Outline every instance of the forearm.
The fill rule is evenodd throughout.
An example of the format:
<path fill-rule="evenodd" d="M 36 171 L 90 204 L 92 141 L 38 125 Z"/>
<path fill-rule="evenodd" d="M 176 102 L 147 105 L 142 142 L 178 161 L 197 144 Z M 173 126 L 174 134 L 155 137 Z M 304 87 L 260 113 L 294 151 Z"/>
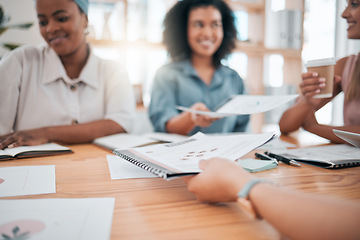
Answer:
<path fill-rule="evenodd" d="M 280 131 L 284 134 L 287 134 L 294 131 L 298 130 L 302 125 L 308 113 L 313 110 L 312 106 L 307 103 L 304 99 L 300 99 L 296 104 L 284 112 L 279 122 Z"/>
<path fill-rule="evenodd" d="M 195 125 L 191 117 L 191 113 L 189 112 L 182 112 L 182 113 L 172 118 L 167 122 L 166 127 L 166 131 L 169 133 L 174 133 L 183 135 L 187 135 L 195 126 Z"/>
<path fill-rule="evenodd" d="M 333 129 L 358 133 L 360 133 L 360 125 L 344 126 L 339 127 L 337 126 L 332 126 L 319 124 L 315 123 L 310 125 L 304 126 L 304 129 L 310 132 L 319 136 L 327 139 L 335 143 L 345 143 L 347 142 L 338 137 L 333 133 Z"/>
<path fill-rule="evenodd" d="M 260 215 L 282 233 L 282 234 L 290 239 L 359 239 L 360 233 L 360 228 L 357 226 L 360 221 L 360 204 L 351 202 L 345 202 L 342 200 L 328 199 L 317 197 L 307 194 L 293 192 L 286 190 L 267 184 L 259 184 L 250 191 L 250 198 L 254 205 Z"/>
<path fill-rule="evenodd" d="M 49 127 L 43 128 L 47 138 L 51 141 L 59 142 L 69 144 L 83 143 L 87 143 L 91 142 L 96 138 L 108 135 L 125 132 L 125 131 L 120 125 L 115 122 L 111 120 L 101 120 L 97 121 L 75 125 Z"/>

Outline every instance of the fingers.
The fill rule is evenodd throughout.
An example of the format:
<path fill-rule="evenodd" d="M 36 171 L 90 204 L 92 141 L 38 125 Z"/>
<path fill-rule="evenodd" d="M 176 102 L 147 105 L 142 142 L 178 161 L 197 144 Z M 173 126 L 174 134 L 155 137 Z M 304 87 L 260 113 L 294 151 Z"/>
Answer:
<path fill-rule="evenodd" d="M 305 72 L 307 73 L 302 73 L 302 79 L 305 79 L 313 77 L 318 77 L 319 76 L 317 72 Z"/>
<path fill-rule="evenodd" d="M 16 135 L 9 135 L 1 139 L 0 140 L 0 149 L 11 148 L 19 146 L 18 137 L 17 139 Z"/>
<path fill-rule="evenodd" d="M 215 169 L 217 165 L 226 166 L 228 164 L 234 165 L 234 162 L 231 161 L 227 159 L 216 157 L 214 157 L 206 160 L 200 160 L 198 164 L 200 169 L 203 170 L 204 170 L 211 167 L 211 166 L 215 166 Z"/>
<path fill-rule="evenodd" d="M 308 98 L 312 97 L 320 92 L 321 89 L 325 88 L 325 83 L 326 79 L 324 78 L 318 77 L 318 73 L 312 72 L 306 72 L 308 73 L 303 73 L 302 76 L 303 81 L 300 84 L 300 88 L 302 95 Z"/>
<path fill-rule="evenodd" d="M 198 164 L 198 165 L 201 170 L 205 170 L 207 165 L 208 165 L 210 160 L 200 160 Z"/>
<path fill-rule="evenodd" d="M 197 126 L 203 127 L 207 127 L 211 125 L 214 121 L 213 118 L 211 118 L 207 116 L 197 114 L 193 114 L 192 116 L 192 120 L 195 124 Z"/>

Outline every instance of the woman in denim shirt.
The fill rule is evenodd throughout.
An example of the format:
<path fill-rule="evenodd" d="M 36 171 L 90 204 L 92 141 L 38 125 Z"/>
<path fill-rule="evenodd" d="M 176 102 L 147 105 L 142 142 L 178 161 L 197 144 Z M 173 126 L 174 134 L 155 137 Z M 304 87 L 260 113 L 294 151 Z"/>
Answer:
<path fill-rule="evenodd" d="M 245 94 L 245 89 L 242 79 L 234 70 L 222 65 L 220 60 L 228 55 L 235 46 L 237 32 L 235 27 L 233 13 L 226 3 L 220 0 L 186 0 L 177 2 L 167 14 L 164 21 L 164 42 L 170 55 L 172 62 L 159 69 L 155 77 L 149 110 L 149 115 L 155 131 L 191 135 L 199 131 L 206 133 L 218 133 L 243 132 L 248 129 L 249 115 L 227 117 L 219 119 L 187 112 L 180 112 L 175 106 L 189 107 L 196 110 L 208 111 L 213 110 L 222 102 L 232 95 Z"/>

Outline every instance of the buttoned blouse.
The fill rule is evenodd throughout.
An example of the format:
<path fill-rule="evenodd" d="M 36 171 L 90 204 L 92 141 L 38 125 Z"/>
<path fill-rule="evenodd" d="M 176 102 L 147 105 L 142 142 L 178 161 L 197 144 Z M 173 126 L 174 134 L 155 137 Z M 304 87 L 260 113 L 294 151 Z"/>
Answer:
<path fill-rule="evenodd" d="M 0 136 L 15 131 L 39 128 L 49 126 L 67 125 L 81 123 L 85 123 L 105 119 L 113 120 L 129 132 L 133 126 L 135 115 L 135 100 L 133 90 L 130 84 L 125 70 L 114 62 L 98 58 L 91 50 L 88 60 L 78 79 L 69 78 L 60 59 L 53 49 L 47 45 L 42 45 L 38 47 L 28 46 L 17 48 L 1 59 L 0 64 Z"/>
<path fill-rule="evenodd" d="M 218 105 L 232 95 L 244 94 L 245 90 L 243 82 L 239 75 L 234 70 L 222 65 L 215 70 L 210 86 L 204 83 L 201 79 L 189 60 L 171 63 L 164 66 L 157 71 L 152 88 L 151 101 L 149 107 L 149 116 L 156 132 L 166 132 L 166 123 L 181 112 L 175 106 L 191 107 L 195 102 L 203 102 L 210 110 L 214 110 Z M 191 135 L 199 131 L 206 133 L 220 133 L 243 132 L 248 130 L 249 115 L 236 116 L 226 117 L 216 121 L 210 126 L 206 128 L 196 127 L 188 134 Z"/>
<path fill-rule="evenodd" d="M 359 95 L 358 93 L 356 98 L 350 101 L 344 101 L 343 113 L 344 115 L 344 125 L 360 125 L 360 93 Z M 343 71 L 341 84 L 342 86 L 343 91 L 346 92 L 350 84 L 353 75 L 355 71 L 355 69 L 356 63 L 360 55 L 360 53 L 357 55 L 351 55 L 348 57 Z M 357 79 L 357 81 L 360 81 L 360 79 Z"/>

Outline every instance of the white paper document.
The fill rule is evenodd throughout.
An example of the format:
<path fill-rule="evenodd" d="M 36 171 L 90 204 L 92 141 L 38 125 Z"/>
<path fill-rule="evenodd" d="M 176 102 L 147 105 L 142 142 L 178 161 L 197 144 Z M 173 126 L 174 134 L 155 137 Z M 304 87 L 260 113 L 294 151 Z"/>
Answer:
<path fill-rule="evenodd" d="M 188 136 L 177 134 L 171 133 L 155 132 L 151 132 L 143 135 L 144 137 L 155 140 L 163 142 L 175 142 L 183 140 L 187 138 L 188 138 Z"/>
<path fill-rule="evenodd" d="M 52 239 L 53 240 L 97 240 L 101 239 L 103 240 L 110 239 L 113 213 L 115 198 L 83 198 L 81 199 L 38 199 L 16 200 L 0 200 L 0 233 L 1 239 L 19 239 L 23 240 L 27 239 L 46 240 Z"/>
<path fill-rule="evenodd" d="M 236 95 L 231 97 L 217 109 L 214 111 L 202 111 L 196 110 L 181 106 L 177 106 L 177 109 L 184 111 L 192 112 L 198 114 L 204 115 L 215 118 L 219 118 L 229 116 L 240 115 L 244 115 L 265 112 L 276 108 L 295 99 L 299 95 L 283 95 L 279 96 L 273 95 Z"/>
<path fill-rule="evenodd" d="M 152 178 L 157 177 L 157 176 L 127 161 L 125 161 L 121 158 L 117 156 L 113 155 L 107 155 L 106 157 L 108 162 L 111 179 L 120 179 L 141 178 Z"/>
<path fill-rule="evenodd" d="M 334 134 L 347 142 L 358 148 L 360 148 L 360 134 L 355 133 L 351 132 L 344 131 L 333 129 Z"/>
<path fill-rule="evenodd" d="M 56 193 L 55 178 L 55 165 L 47 165 L 45 166 L 30 166 L 10 167 L 0 168 L 0 197 L 18 196 L 25 195 Z"/>
<path fill-rule="evenodd" d="M 156 132 L 151 133 L 147 133 L 143 135 L 137 135 L 125 133 L 116 134 L 102 137 L 98 138 L 94 140 L 94 144 L 107 148 L 111 150 L 118 149 L 126 149 L 146 145 L 150 144 L 154 144 L 164 142 L 170 142 L 182 140 L 188 137 L 177 134 L 172 134 Z"/>
<path fill-rule="evenodd" d="M 337 144 L 335 145 L 329 145 L 313 147 L 275 151 L 274 153 L 303 162 L 312 164 L 327 168 L 353 167 L 360 165 L 360 149 L 350 145 L 346 144 Z"/>
<path fill-rule="evenodd" d="M 295 156 L 292 158 L 299 159 L 311 159 L 323 161 L 347 160 L 356 159 L 360 160 L 360 150 L 352 146 L 345 144 L 337 144 L 335 145 L 329 145 L 314 147 L 302 148 L 294 149 L 290 149 L 282 151 L 277 151 L 275 152 L 282 155 L 285 154 L 288 156 Z"/>
<path fill-rule="evenodd" d="M 258 148 L 258 150 L 273 150 L 271 151 L 278 150 L 286 150 L 288 148 L 293 148 L 297 146 L 294 144 L 289 143 L 284 141 L 279 138 L 276 138 L 269 142 Z"/>
<path fill-rule="evenodd" d="M 157 164 L 169 167 L 175 171 L 182 172 L 198 172 L 202 171 L 198 167 L 199 160 L 204 159 L 208 159 L 214 157 L 220 157 L 229 159 L 234 161 L 273 138 L 275 134 L 274 133 L 254 134 L 237 134 L 221 136 L 208 136 L 200 132 L 183 141 L 173 143 L 153 145 L 134 149 L 138 154 L 143 155 L 148 161 L 156 161 Z"/>
<path fill-rule="evenodd" d="M 101 137 L 94 140 L 94 144 L 107 148 L 111 150 L 118 149 L 125 149 L 133 147 L 135 147 L 155 142 L 155 140 L 150 138 L 131 134 L 122 133 Z"/>

